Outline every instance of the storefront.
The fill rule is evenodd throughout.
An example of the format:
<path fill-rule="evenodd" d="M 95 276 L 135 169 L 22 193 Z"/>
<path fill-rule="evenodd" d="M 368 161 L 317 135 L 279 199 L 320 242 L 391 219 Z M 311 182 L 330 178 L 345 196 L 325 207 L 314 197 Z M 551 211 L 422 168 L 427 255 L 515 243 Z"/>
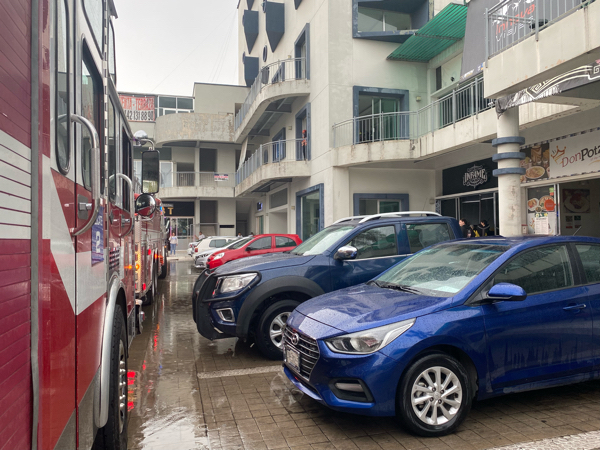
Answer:
<path fill-rule="evenodd" d="M 170 222 L 170 226 L 171 234 L 178 236 L 178 244 L 180 249 L 187 248 L 187 245 L 193 237 L 194 233 L 194 201 L 168 201 L 163 203 L 163 207 L 166 217 Z"/>
<path fill-rule="evenodd" d="M 526 156 L 520 165 L 526 169 L 526 174 L 521 177 L 522 185 L 525 189 L 526 202 L 524 215 L 527 219 L 523 232 L 529 234 L 577 235 L 600 237 L 600 127 L 541 142 L 520 148 Z"/>
<path fill-rule="evenodd" d="M 497 165 L 489 158 L 442 170 L 442 183 L 443 195 L 436 199 L 436 211 L 445 216 L 465 219 L 470 225 L 478 225 L 484 220 L 488 222 L 491 231 L 496 233 L 498 220 L 498 180 L 492 174 Z"/>

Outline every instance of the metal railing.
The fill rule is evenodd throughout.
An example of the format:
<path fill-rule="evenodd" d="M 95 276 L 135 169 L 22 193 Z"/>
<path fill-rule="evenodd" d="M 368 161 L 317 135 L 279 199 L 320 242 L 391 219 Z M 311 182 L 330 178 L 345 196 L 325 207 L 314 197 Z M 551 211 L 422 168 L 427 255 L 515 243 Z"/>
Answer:
<path fill-rule="evenodd" d="M 504 0 L 487 10 L 485 14 L 486 28 L 486 62 L 489 57 L 494 55 L 530 36 L 535 34 L 537 41 L 540 30 L 563 18 L 574 11 L 593 2 L 594 0 Z"/>
<path fill-rule="evenodd" d="M 172 178 L 172 186 L 167 187 L 235 187 L 233 174 L 206 172 L 174 172 Z M 160 186 L 165 188 L 168 186 Z"/>
<path fill-rule="evenodd" d="M 483 78 L 479 77 L 419 110 L 376 114 L 352 118 L 343 122 L 333 125 L 333 144 L 334 148 L 348 145 L 389 140 L 415 139 L 426 134 L 440 129 L 483 111 L 489 109 L 493 106 L 493 101 L 483 98 Z"/>
<path fill-rule="evenodd" d="M 239 184 L 263 165 L 285 161 L 306 161 L 308 158 L 307 151 L 308 151 L 306 139 L 301 138 L 299 139 L 282 140 L 261 144 L 255 153 L 242 164 L 236 173 L 236 185 Z"/>
<path fill-rule="evenodd" d="M 306 79 L 306 58 L 289 58 L 291 59 L 281 60 L 263 67 L 259 73 L 251 87 L 249 92 L 244 102 L 235 117 L 235 121 L 234 125 L 236 130 L 240 127 L 250 109 L 263 87 L 285 81 L 293 80 Z"/>

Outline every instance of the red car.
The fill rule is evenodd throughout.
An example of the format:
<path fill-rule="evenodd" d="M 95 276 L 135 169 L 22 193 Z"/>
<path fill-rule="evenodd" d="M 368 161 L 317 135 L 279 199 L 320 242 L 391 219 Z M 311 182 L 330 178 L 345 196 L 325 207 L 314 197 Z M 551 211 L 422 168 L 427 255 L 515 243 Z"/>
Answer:
<path fill-rule="evenodd" d="M 217 251 L 210 256 L 207 261 L 207 269 L 213 269 L 230 261 L 247 257 L 270 253 L 282 252 L 291 250 L 302 242 L 298 235 L 292 234 L 260 234 L 262 235 L 251 236 L 244 238 L 222 251 Z"/>

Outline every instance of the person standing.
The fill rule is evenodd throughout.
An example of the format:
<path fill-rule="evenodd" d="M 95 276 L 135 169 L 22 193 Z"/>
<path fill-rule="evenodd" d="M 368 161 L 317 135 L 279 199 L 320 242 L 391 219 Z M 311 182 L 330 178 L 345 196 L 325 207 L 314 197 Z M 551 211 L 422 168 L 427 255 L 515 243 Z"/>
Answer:
<path fill-rule="evenodd" d="M 172 234 L 169 241 L 170 243 L 171 256 L 175 255 L 177 248 L 178 239 L 176 235 Z"/>
<path fill-rule="evenodd" d="M 466 219 L 462 218 L 458 221 L 461 229 L 463 239 L 464 238 L 468 238 L 472 237 L 472 232 L 468 222 Z"/>
<path fill-rule="evenodd" d="M 484 236 L 489 236 L 493 235 L 493 234 L 490 229 L 490 225 L 489 225 L 487 220 L 483 219 L 480 223 L 479 230 L 479 235 L 483 237 Z"/>
<path fill-rule="evenodd" d="M 242 238 L 243 237 L 241 232 L 238 232 L 237 237 L 238 238 Z"/>

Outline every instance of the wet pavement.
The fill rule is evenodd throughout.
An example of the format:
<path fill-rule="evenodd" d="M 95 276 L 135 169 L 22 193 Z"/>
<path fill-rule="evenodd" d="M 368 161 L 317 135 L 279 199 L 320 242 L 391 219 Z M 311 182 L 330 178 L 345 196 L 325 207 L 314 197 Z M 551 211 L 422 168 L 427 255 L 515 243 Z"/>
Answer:
<path fill-rule="evenodd" d="M 132 343 L 129 360 L 129 449 L 161 449 L 260 450 L 269 449 L 315 450 L 319 449 L 346 450 L 396 449 L 400 450 L 489 449 L 507 446 L 511 449 L 574 449 L 589 450 L 600 446 L 600 382 L 596 381 L 570 386 L 503 397 L 475 404 L 468 417 L 455 434 L 439 438 L 421 438 L 410 435 L 392 418 L 370 418 L 334 412 L 298 392 L 283 374 L 280 362 L 265 360 L 251 344 L 232 339 L 211 342 L 199 336 L 191 315 L 191 288 L 200 271 L 193 268 L 190 257 L 183 256 L 177 261 L 169 260 L 170 275 L 159 283 L 160 294 L 154 304 L 144 308 L 147 315 L 143 332 Z"/>

